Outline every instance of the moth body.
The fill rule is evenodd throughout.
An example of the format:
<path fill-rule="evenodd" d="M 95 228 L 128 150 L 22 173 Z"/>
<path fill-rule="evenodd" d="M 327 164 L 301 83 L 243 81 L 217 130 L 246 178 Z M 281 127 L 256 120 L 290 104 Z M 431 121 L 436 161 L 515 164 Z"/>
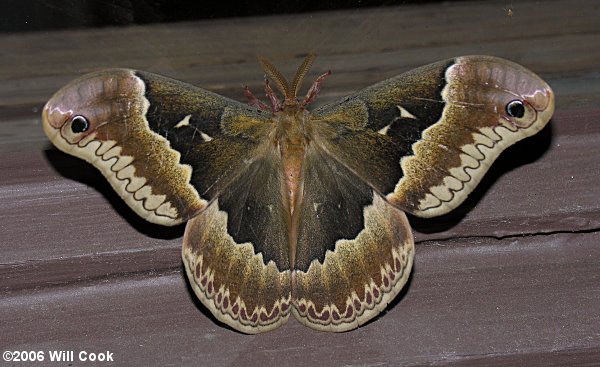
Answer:
<path fill-rule="evenodd" d="M 309 139 L 306 130 L 306 125 L 309 121 L 309 113 L 304 109 L 293 105 L 282 108 L 283 110 L 274 113 L 273 117 L 275 129 L 275 149 L 279 152 L 284 186 L 281 191 L 284 199 L 287 217 L 289 242 L 290 264 L 294 264 L 294 256 L 296 247 L 297 231 L 299 217 L 296 213 L 296 208 L 301 204 L 303 188 L 303 165 L 305 157 L 307 144 L 309 144 Z"/>

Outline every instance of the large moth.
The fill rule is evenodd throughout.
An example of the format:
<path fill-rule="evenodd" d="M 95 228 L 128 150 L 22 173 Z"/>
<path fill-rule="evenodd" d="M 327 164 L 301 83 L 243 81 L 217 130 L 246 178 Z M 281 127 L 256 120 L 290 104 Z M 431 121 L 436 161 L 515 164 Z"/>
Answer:
<path fill-rule="evenodd" d="M 280 100 L 266 80 L 266 91 L 271 103 L 265 104 L 245 90 L 250 104 L 243 104 L 179 81 L 147 72 L 124 69 L 105 70 L 80 77 L 58 91 L 43 108 L 43 129 L 57 148 L 92 163 L 133 210 L 148 221 L 168 226 L 187 221 L 182 254 L 189 281 L 199 299 L 218 319 L 240 332 L 257 333 L 277 328 L 288 320 L 290 313 L 303 324 L 324 331 L 346 331 L 357 327 L 379 314 L 407 282 L 413 262 L 414 242 L 404 211 L 424 218 L 444 214 L 458 206 L 475 187 L 496 157 L 510 145 L 541 130 L 553 115 L 554 97 L 550 87 L 534 73 L 512 62 L 489 56 L 458 57 L 424 66 L 371 86 L 337 102 L 311 111 L 307 107 L 315 98 L 327 73 L 318 78 L 301 101 L 297 96 L 315 55 L 309 54 L 290 83 L 267 59 L 260 60 L 267 75 L 284 98 Z"/>

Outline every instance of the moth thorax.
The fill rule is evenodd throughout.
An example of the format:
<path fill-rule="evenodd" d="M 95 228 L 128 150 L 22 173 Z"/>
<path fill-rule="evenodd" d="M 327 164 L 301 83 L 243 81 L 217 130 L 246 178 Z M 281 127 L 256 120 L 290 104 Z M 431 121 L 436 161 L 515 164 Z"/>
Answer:
<path fill-rule="evenodd" d="M 309 121 L 309 113 L 304 109 L 298 108 L 300 109 L 286 109 L 275 114 L 274 119 L 276 120 L 277 138 L 279 145 L 304 145 L 307 141 L 306 123 Z"/>

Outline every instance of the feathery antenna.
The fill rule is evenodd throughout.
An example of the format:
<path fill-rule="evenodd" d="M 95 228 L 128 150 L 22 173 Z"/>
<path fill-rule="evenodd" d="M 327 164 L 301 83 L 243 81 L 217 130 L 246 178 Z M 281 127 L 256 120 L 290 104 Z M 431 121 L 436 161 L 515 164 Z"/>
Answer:
<path fill-rule="evenodd" d="M 297 96 L 302 85 L 303 80 L 306 75 L 310 69 L 314 60 L 316 56 L 314 52 L 310 52 L 306 57 L 303 62 L 298 68 L 293 81 L 291 88 L 291 92 L 293 92 L 293 97 Z"/>
<path fill-rule="evenodd" d="M 302 85 L 303 80 L 309 71 L 316 56 L 315 52 L 309 52 L 297 70 L 291 86 L 288 81 L 274 65 L 270 61 L 263 57 L 259 57 L 258 60 L 267 76 L 265 80 L 265 92 L 271 103 L 270 108 L 256 98 L 249 89 L 245 86 L 245 94 L 248 99 L 248 104 L 259 108 L 263 110 L 270 110 L 274 113 L 279 111 L 283 111 L 286 108 L 304 108 L 315 100 L 321 88 L 321 85 L 326 78 L 331 75 L 331 71 L 326 72 L 316 79 L 309 89 L 303 101 L 299 102 L 297 96 Z M 282 102 L 274 93 L 269 83 L 269 79 L 275 83 L 277 88 L 286 98 Z"/>
<path fill-rule="evenodd" d="M 273 80 L 281 93 L 285 96 L 286 99 L 290 97 L 290 90 L 288 82 L 284 76 L 276 69 L 274 65 L 270 63 L 267 59 L 263 57 L 259 57 L 259 61 L 263 69 L 269 78 Z"/>

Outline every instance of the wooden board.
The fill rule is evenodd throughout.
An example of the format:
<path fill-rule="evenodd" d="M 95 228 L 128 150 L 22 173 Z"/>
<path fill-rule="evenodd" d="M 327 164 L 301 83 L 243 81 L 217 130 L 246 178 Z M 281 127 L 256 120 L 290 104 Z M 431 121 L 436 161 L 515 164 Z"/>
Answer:
<path fill-rule="evenodd" d="M 543 2 L 454 2 L 296 15 L 87 30 L 0 35 L 0 228 L 0 350 L 36 350 L 113 351 L 116 365 L 478 365 L 500 366 L 523 365 L 600 365 L 600 68 L 600 7 L 588 1 L 551 0 Z M 308 50 L 318 52 L 312 75 L 332 69 L 318 102 L 323 103 L 424 63 L 462 54 L 489 54 L 509 58 L 536 71 L 552 85 L 557 95 L 557 111 L 550 125 L 535 137 L 515 145 L 502 156 L 463 206 L 445 217 L 428 220 L 411 218 L 417 243 L 416 266 L 408 287 L 383 316 L 356 331 L 335 335 L 311 331 L 294 321 L 274 332 L 256 336 L 241 335 L 218 324 L 194 298 L 181 271 L 180 246 L 184 227 L 166 228 L 146 223 L 128 209 L 92 167 L 51 148 L 40 128 L 40 110 L 53 91 L 81 73 L 106 67 L 132 67 L 169 75 L 242 101 L 241 85 L 247 84 L 259 94 L 263 77 L 255 55 L 269 56 L 285 72 L 292 72 Z"/>

